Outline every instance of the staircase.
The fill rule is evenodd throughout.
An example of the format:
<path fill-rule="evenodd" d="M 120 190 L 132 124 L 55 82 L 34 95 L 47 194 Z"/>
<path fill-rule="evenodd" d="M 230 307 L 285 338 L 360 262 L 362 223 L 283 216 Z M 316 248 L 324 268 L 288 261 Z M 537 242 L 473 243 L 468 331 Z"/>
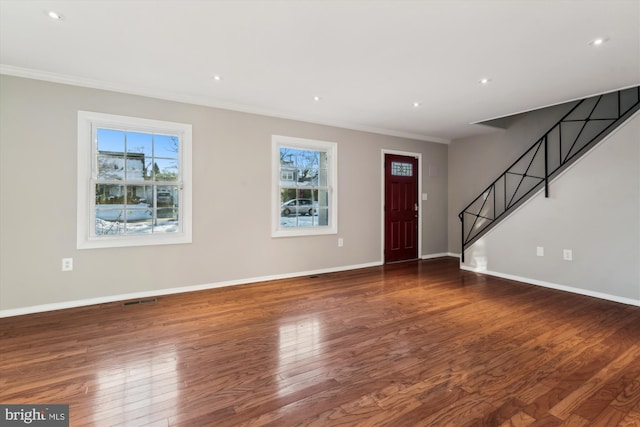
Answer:
<path fill-rule="evenodd" d="M 603 139 L 636 112 L 640 109 L 640 86 L 581 100 L 547 132 L 541 137 L 519 158 L 459 213 L 462 228 L 461 247 L 461 259 L 463 263 L 465 250 L 496 225 L 510 213 L 544 187 L 545 197 L 549 196 L 549 182 Z"/>

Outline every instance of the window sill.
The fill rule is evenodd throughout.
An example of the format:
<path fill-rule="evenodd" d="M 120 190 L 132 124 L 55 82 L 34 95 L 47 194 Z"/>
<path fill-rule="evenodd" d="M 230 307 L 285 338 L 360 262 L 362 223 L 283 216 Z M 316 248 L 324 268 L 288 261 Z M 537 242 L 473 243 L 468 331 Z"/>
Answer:
<path fill-rule="evenodd" d="M 77 249 L 81 250 L 84 249 L 110 248 L 127 247 L 148 246 L 178 244 L 187 244 L 192 243 L 192 236 L 184 233 L 175 233 L 171 236 L 163 235 L 152 236 L 148 235 L 130 236 L 98 237 L 79 240 L 77 243 Z"/>
<path fill-rule="evenodd" d="M 279 229 L 272 232 L 272 237 L 276 238 L 285 237 L 301 237 L 306 236 L 327 235 L 338 234 L 336 227 L 317 227 L 319 228 L 299 229 L 301 228 L 293 229 Z"/>

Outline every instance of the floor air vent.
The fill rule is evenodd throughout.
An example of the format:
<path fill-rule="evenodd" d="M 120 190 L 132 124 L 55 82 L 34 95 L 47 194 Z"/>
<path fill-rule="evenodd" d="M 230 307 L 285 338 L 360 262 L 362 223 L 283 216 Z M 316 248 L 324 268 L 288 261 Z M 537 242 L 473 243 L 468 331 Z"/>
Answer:
<path fill-rule="evenodd" d="M 125 306 L 136 305 L 152 303 L 158 302 L 156 298 L 149 298 L 151 299 L 147 299 L 132 301 L 128 301 L 123 303 L 122 305 Z"/>

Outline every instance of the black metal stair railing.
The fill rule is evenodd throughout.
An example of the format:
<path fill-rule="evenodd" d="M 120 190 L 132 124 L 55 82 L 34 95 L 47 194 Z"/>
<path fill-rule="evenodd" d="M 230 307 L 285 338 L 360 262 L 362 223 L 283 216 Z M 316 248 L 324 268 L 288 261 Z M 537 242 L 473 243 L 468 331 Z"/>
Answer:
<path fill-rule="evenodd" d="M 640 108 L 640 86 L 581 100 L 530 148 L 468 205 L 458 214 L 462 224 L 461 257 L 463 263 L 465 250 L 500 221 L 504 217 L 544 186 L 545 197 L 549 197 L 549 181 L 601 140 Z"/>

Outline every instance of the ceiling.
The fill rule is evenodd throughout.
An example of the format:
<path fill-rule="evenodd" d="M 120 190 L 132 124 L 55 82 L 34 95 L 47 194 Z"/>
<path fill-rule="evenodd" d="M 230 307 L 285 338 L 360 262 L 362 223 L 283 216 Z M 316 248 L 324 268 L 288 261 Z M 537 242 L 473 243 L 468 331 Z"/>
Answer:
<path fill-rule="evenodd" d="M 387 134 L 441 142 L 486 132 L 490 128 L 474 123 L 640 84 L 640 0 L 445 0 L 377 0 L 188 1 L 88 0 L 56 1 L 0 0 L 0 73 L 81 85 Z M 589 43 L 599 36 L 607 40 L 598 47 Z M 49 10 L 62 15 L 60 21 L 49 18 Z M 482 78 L 491 79 L 487 85 L 479 82 Z"/>

